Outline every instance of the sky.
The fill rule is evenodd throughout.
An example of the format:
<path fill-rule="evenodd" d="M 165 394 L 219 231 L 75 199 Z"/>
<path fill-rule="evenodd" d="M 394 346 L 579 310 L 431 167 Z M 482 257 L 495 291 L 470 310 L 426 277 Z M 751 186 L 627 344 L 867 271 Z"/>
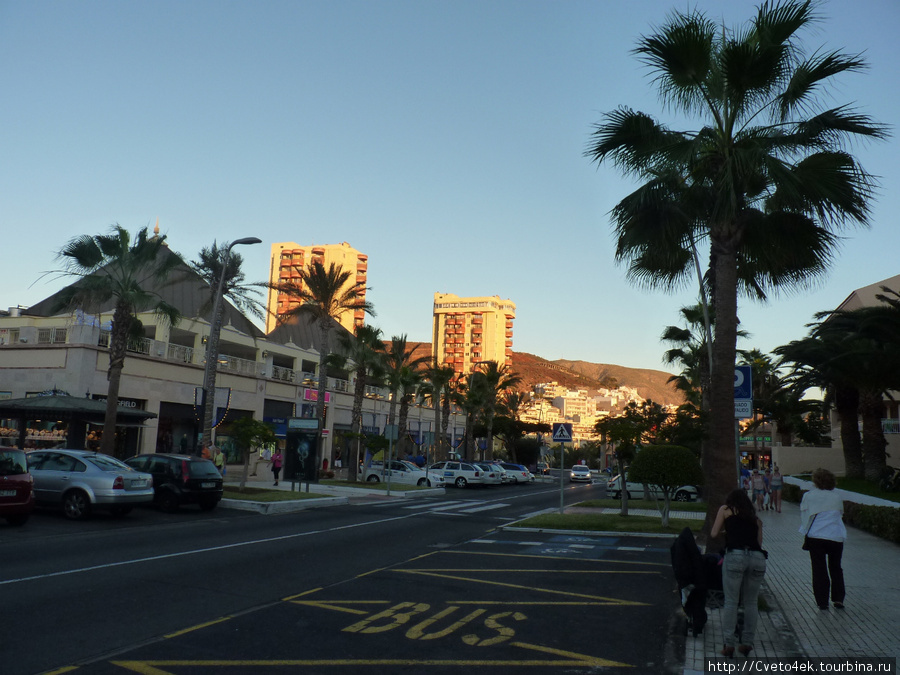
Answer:
<path fill-rule="evenodd" d="M 370 321 L 388 336 L 407 334 L 410 340 L 429 341 L 434 292 L 500 297 L 517 303 L 513 350 L 542 356 L 663 370 L 661 332 L 679 321 L 679 308 L 697 302 L 696 284 L 670 293 L 635 286 L 616 262 L 609 210 L 637 186 L 611 165 L 596 166 L 584 156 L 595 123 L 620 105 L 642 110 L 677 128 L 689 128 L 661 106 L 649 73 L 632 52 L 638 39 L 660 25 L 672 10 L 697 8 L 728 27 L 744 24 L 758 3 L 742 0 L 600 0 L 306 1 L 0 1 L 0 227 L 3 255 L 0 307 L 30 306 L 62 287 L 56 254 L 71 237 L 106 233 L 116 223 L 133 232 L 157 223 L 173 249 L 193 261 L 204 246 L 256 235 L 263 244 L 240 247 L 248 282 L 268 279 L 271 244 L 289 240 L 303 245 L 347 242 L 369 256 L 369 296 L 378 314 Z M 850 228 L 829 274 L 811 290 L 773 298 L 765 305 L 740 301 L 741 326 L 752 335 L 738 346 L 766 351 L 805 335 L 814 313 L 834 308 L 855 289 L 900 274 L 898 118 L 900 114 L 900 4 L 895 0 L 831 0 L 820 4 L 821 20 L 804 35 L 804 46 L 865 54 L 869 70 L 841 77 L 823 100 L 830 105 L 852 103 L 894 131 L 889 141 L 852 148 L 862 165 L 880 180 L 869 229 Z"/>

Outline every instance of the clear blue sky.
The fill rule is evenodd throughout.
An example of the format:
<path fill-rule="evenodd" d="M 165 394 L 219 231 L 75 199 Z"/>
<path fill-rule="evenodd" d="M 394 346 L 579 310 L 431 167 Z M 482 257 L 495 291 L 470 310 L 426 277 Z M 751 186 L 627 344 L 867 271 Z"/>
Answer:
<path fill-rule="evenodd" d="M 266 280 L 272 242 L 349 243 L 369 256 L 370 297 L 385 335 L 407 333 L 411 340 L 429 340 L 433 292 L 500 296 L 517 302 L 514 348 L 550 359 L 567 358 L 662 370 L 660 334 L 697 295 L 692 287 L 675 296 L 633 287 L 614 261 L 609 210 L 633 188 L 611 167 L 596 168 L 583 157 L 592 124 L 621 104 L 665 118 L 646 72 L 630 52 L 638 36 L 649 32 L 674 8 L 698 7 L 731 26 L 750 18 L 756 3 L 743 0 L 468 1 L 127 1 L 32 2 L 0 0 L 0 227 L 4 236 L 0 306 L 31 305 L 58 289 L 60 281 L 40 274 L 58 267 L 54 253 L 72 236 L 105 232 L 116 222 L 133 231 L 158 221 L 172 248 L 192 260 L 206 244 L 255 235 L 265 243 L 242 248 L 249 280 Z M 741 307 L 742 326 L 754 336 L 742 345 L 766 350 L 804 335 L 814 312 L 833 308 L 854 289 L 900 273 L 899 143 L 895 139 L 855 149 L 866 169 L 882 178 L 871 230 L 850 230 L 834 269 L 814 292 Z M 841 79 L 833 103 L 850 102 L 899 131 L 900 4 L 895 0 L 832 0 L 821 6 L 823 19 L 806 44 L 866 53 L 870 70 Z"/>

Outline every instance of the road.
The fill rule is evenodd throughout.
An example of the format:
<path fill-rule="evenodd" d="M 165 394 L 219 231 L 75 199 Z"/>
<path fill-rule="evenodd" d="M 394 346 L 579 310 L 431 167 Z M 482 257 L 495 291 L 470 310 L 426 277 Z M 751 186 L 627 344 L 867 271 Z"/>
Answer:
<path fill-rule="evenodd" d="M 38 513 L 22 528 L 0 526 L 0 648 L 4 675 L 56 672 L 154 674 L 296 672 L 377 673 L 462 672 L 475 666 L 499 672 L 594 672 L 598 666 L 626 672 L 678 672 L 677 598 L 668 561 L 668 542 L 645 538 L 581 536 L 499 530 L 498 526 L 559 504 L 559 490 L 551 484 L 446 491 L 446 497 L 421 499 L 379 500 L 268 517 L 221 508 L 209 514 L 186 508 L 174 515 L 141 508 L 122 520 L 99 515 L 84 523 L 67 522 L 56 513 Z M 602 495 L 603 486 L 565 486 L 567 504 Z"/>

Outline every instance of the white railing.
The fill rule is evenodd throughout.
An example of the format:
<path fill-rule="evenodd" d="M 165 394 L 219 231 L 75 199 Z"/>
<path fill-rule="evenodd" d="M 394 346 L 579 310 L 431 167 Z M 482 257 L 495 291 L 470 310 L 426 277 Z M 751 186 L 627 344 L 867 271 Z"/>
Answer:
<path fill-rule="evenodd" d="M 900 419 L 882 419 L 882 429 L 883 433 L 888 434 L 900 434 Z"/>
<path fill-rule="evenodd" d="M 169 360 L 177 361 L 185 363 L 194 363 L 195 349 L 181 345 L 169 343 L 168 345 L 166 358 Z"/>
<path fill-rule="evenodd" d="M 341 379 L 333 379 L 333 390 L 336 391 L 345 392 L 345 393 L 349 391 L 349 381 Z"/>
<path fill-rule="evenodd" d="M 249 360 L 220 354 L 218 360 L 218 370 L 226 371 L 241 374 L 257 376 L 262 372 L 265 372 L 265 364 Z"/>
<path fill-rule="evenodd" d="M 273 365 L 271 378 L 277 380 L 293 383 L 295 382 L 295 371 L 292 369 Z"/>

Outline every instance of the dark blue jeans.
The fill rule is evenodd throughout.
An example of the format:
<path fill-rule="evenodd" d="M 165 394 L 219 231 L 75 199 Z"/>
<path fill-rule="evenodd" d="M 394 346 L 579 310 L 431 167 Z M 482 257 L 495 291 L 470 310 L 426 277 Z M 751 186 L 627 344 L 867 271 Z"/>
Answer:
<path fill-rule="evenodd" d="M 841 562 L 843 547 L 843 543 L 830 540 L 808 537 L 809 554 L 811 562 L 813 590 L 817 606 L 827 608 L 830 596 L 832 601 L 843 603 L 845 596 L 845 587 Z"/>

